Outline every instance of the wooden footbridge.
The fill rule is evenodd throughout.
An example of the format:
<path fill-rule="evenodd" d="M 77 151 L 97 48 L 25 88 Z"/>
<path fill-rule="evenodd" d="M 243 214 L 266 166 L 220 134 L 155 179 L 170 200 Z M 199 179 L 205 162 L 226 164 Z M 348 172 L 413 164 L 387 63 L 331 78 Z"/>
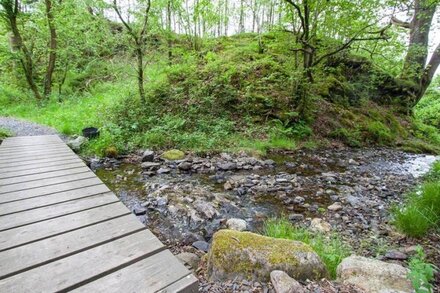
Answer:
<path fill-rule="evenodd" d="M 69 291 L 82 292 L 198 292 L 197 280 L 150 231 L 145 228 L 136 218 L 82 161 L 79 157 L 68 148 L 58 136 L 8 137 L 0 146 L 0 292 L 65 292 Z"/>

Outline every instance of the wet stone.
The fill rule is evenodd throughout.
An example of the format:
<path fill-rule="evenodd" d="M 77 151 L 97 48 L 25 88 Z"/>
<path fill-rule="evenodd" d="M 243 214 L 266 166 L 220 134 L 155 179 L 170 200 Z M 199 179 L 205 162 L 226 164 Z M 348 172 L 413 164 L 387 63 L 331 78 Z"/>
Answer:
<path fill-rule="evenodd" d="M 192 246 L 199 250 L 204 252 L 208 252 L 209 248 L 209 244 L 205 241 L 197 241 L 193 243 L 192 242 Z"/>

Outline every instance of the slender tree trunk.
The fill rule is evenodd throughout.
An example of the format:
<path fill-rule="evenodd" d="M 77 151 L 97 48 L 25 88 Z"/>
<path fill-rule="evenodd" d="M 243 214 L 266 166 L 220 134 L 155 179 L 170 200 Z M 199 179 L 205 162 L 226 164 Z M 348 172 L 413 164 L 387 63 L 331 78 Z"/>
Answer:
<path fill-rule="evenodd" d="M 8 18 L 17 48 L 20 50 L 22 55 L 20 59 L 21 64 L 28 84 L 36 99 L 41 100 L 42 97 L 36 84 L 34 78 L 33 66 L 33 62 L 31 54 L 27 47 L 24 43 L 20 32 L 18 28 L 17 22 L 18 6 L 18 1 L 16 1 L 15 4 L 14 12 L 8 16 Z"/>
<path fill-rule="evenodd" d="M 57 36 L 52 8 L 52 4 L 51 0 L 45 0 L 47 18 L 50 35 L 49 57 L 44 84 L 44 95 L 48 97 L 51 93 L 52 85 L 52 78 L 55 67 L 56 60 L 57 42 Z"/>
<path fill-rule="evenodd" d="M 240 11 L 239 28 L 239 32 L 242 33 L 245 31 L 244 22 L 244 0 L 240 0 Z"/>
<path fill-rule="evenodd" d="M 172 57 L 172 41 L 171 37 L 172 33 L 172 28 L 171 30 L 172 25 L 171 20 L 172 22 L 171 12 L 172 0 L 168 0 L 167 7 L 167 22 L 168 40 L 168 58 L 170 63 L 171 63 Z"/>
<path fill-rule="evenodd" d="M 144 86 L 144 77 L 143 58 L 142 43 L 137 43 L 136 53 L 137 61 L 138 82 L 138 86 L 140 97 L 142 104 L 145 104 L 146 100 Z"/>

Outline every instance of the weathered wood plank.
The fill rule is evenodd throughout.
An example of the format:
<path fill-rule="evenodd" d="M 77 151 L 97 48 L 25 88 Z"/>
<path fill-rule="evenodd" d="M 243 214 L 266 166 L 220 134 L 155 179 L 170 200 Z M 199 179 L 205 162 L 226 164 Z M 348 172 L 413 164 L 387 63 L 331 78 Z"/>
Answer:
<path fill-rule="evenodd" d="M 81 173 L 90 172 L 89 168 L 85 166 L 81 166 L 79 167 L 73 168 L 56 171 L 36 174 L 19 176 L 20 177 L 15 177 L 11 178 L 3 179 L 0 178 L 0 186 L 4 186 L 7 185 L 20 183 L 33 181 L 57 177 L 68 175 L 71 175 Z"/>
<path fill-rule="evenodd" d="M 73 162 L 75 163 L 70 163 L 61 165 L 51 166 L 33 169 L 29 169 L 17 171 L 12 171 L 5 173 L 0 173 L 0 179 L 12 178 L 15 177 L 31 175 L 36 174 L 40 174 L 53 172 L 57 171 L 66 170 L 79 167 L 82 167 L 87 166 L 82 162 L 76 162 L 78 163 Z"/>
<path fill-rule="evenodd" d="M 63 183 L 65 183 L 79 180 L 84 179 L 92 178 L 96 178 L 96 175 L 92 172 L 86 169 L 86 171 L 79 173 L 66 175 L 34 181 L 25 182 L 8 185 L 0 186 L 0 197 L 5 196 L 7 193 L 31 189 Z"/>
<path fill-rule="evenodd" d="M 112 193 L 105 193 L 99 195 L 83 198 L 76 200 L 39 208 L 23 212 L 6 215 L 0 217 L 0 231 L 9 229 L 41 221 L 89 209 L 103 205 L 116 202 L 118 201 L 117 197 Z"/>
<path fill-rule="evenodd" d="M 0 155 L 0 164 L 9 163 L 24 162 L 45 158 L 60 157 L 58 156 L 64 155 L 65 157 L 70 156 L 77 156 L 70 150 L 63 149 L 61 150 L 56 150 L 51 152 L 47 152 L 42 154 L 29 154 L 25 155 L 17 154 L 12 154 L 5 156 L 1 154 Z"/>
<path fill-rule="evenodd" d="M 110 190 L 103 183 L 98 185 L 94 185 L 89 187 L 85 187 L 63 192 L 53 194 L 44 196 L 35 197 L 27 199 L 5 203 L 0 203 L 0 216 L 5 215 L 36 208 L 55 204 L 81 198 L 100 194 L 110 192 Z"/>
<path fill-rule="evenodd" d="M 163 289 L 162 289 L 157 292 L 164 293 L 172 293 L 176 292 L 189 293 L 196 293 L 199 291 L 198 284 L 198 280 L 194 275 L 190 274 Z"/>
<path fill-rule="evenodd" d="M 127 292 L 156 292 L 183 278 L 189 274 L 188 270 L 167 250 L 156 254 L 133 264 L 118 271 L 76 289 L 72 292 L 104 292 L 108 293 Z M 170 292 L 183 292 L 175 290 Z"/>
<path fill-rule="evenodd" d="M 1 251 L 53 236 L 91 225 L 124 215 L 130 214 L 129 210 L 120 202 L 115 203 L 88 210 L 83 211 L 44 221 L 0 232 L 0 251 Z"/>
<path fill-rule="evenodd" d="M 121 217 L 56 236 L 22 246 L 6 251 L 0 252 L 0 279 L 19 273 L 58 259 L 119 238 L 146 228 L 131 215 Z"/>
<path fill-rule="evenodd" d="M 9 202 L 30 198 L 34 198 L 40 196 L 48 195 L 60 192 L 78 189 L 79 188 L 97 185 L 103 183 L 100 179 L 96 177 L 92 178 L 84 179 L 71 182 L 57 184 L 55 185 L 39 187 L 40 188 L 29 189 L 21 191 L 12 192 L 5 194 L 0 195 L 0 203 L 4 203 Z"/>
<path fill-rule="evenodd" d="M 5 155 L 19 155 L 23 154 L 24 155 L 37 154 L 41 154 L 58 150 L 70 150 L 70 148 L 63 144 L 57 144 L 49 147 L 33 148 L 35 147 L 19 148 L 14 148 L 10 149 L 2 148 L 0 145 L 0 156 Z"/>
<path fill-rule="evenodd" d="M 2 280 L 0 283 L 0 292 L 51 292 L 63 290 L 67 291 L 72 289 L 79 285 L 87 283 L 113 271 L 115 271 L 131 263 L 147 257 L 164 248 L 163 244 L 148 230 L 144 230 L 139 232 L 100 246 L 85 251 L 42 266 Z"/>
<path fill-rule="evenodd" d="M 8 167 L 17 166 L 28 165 L 41 163 L 45 162 L 49 162 L 66 159 L 76 158 L 77 157 L 73 154 L 52 154 L 54 155 L 50 155 L 38 158 L 39 157 L 20 161 L 10 162 L 4 162 L 0 163 L 0 168 L 4 168 Z"/>
<path fill-rule="evenodd" d="M 2 174 L 17 171 L 29 170 L 48 167 L 55 166 L 62 166 L 68 164 L 82 162 L 80 163 L 84 163 L 81 159 L 77 158 L 71 158 L 67 159 L 64 159 L 56 160 L 40 163 L 31 164 L 22 166 L 15 166 L 3 168 L 0 168 L 0 174 Z"/>

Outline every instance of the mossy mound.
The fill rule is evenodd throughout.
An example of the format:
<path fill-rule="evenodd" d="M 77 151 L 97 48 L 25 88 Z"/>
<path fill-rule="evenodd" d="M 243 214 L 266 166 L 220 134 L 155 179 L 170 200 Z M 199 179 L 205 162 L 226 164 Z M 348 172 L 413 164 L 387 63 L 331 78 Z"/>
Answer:
<path fill-rule="evenodd" d="M 327 276 L 328 274 L 324 265 L 317 254 L 313 251 L 311 247 L 301 242 L 283 239 L 272 238 L 248 232 L 241 232 L 230 230 L 221 230 L 214 234 L 212 245 L 208 257 L 208 275 L 211 280 L 223 280 L 240 279 L 266 281 L 270 280 L 270 272 L 274 270 L 280 270 L 284 271 L 297 280 L 303 280 L 307 279 L 316 280 Z"/>
<path fill-rule="evenodd" d="M 169 160 L 173 160 L 171 161 L 177 160 L 181 160 L 185 158 L 185 153 L 179 150 L 173 149 L 172 150 L 166 151 L 163 153 L 161 157 L 164 159 Z"/>

